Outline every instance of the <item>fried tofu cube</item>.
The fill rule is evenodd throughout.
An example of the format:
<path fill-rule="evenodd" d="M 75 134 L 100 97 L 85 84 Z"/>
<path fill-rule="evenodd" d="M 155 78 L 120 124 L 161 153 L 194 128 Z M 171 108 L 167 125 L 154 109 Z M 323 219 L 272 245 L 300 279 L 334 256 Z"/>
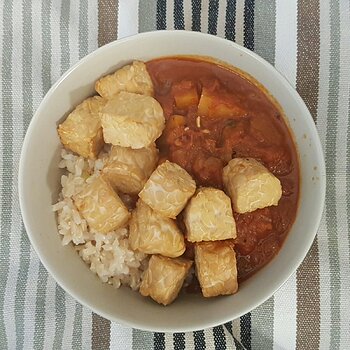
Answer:
<path fill-rule="evenodd" d="M 193 242 L 223 240 L 236 238 L 236 226 L 232 211 L 230 198 L 222 191 L 214 188 L 200 188 L 192 198 L 185 210 L 184 220 L 187 230 L 187 240 Z"/>
<path fill-rule="evenodd" d="M 139 194 L 140 198 L 153 209 L 164 216 L 171 218 L 175 218 L 183 209 L 188 201 L 194 193 L 196 189 L 195 181 L 192 178 L 186 171 L 178 165 L 172 162 L 166 161 L 157 167 L 146 183 L 143 189 Z"/>
<path fill-rule="evenodd" d="M 224 241 L 226 242 L 207 242 L 197 243 L 195 246 L 195 265 L 197 277 L 201 287 L 203 296 L 206 297 L 212 297 L 220 295 L 226 295 L 233 294 L 238 291 L 237 273 L 236 256 L 231 242 Z"/>
<path fill-rule="evenodd" d="M 76 206 L 79 211 L 86 220 L 90 228 L 101 233 L 107 233 L 123 226 L 129 221 L 130 216 L 129 212 L 119 197 L 108 182 L 101 176 L 99 176 L 90 183 L 87 183 L 82 190 L 82 191 L 75 195 L 73 199 Z"/>
<path fill-rule="evenodd" d="M 103 136 L 106 143 L 110 143 L 114 145 L 136 149 L 147 147 L 157 139 L 161 134 L 165 125 L 165 120 L 162 108 L 158 102 L 153 97 L 126 92 L 121 92 L 108 101 L 101 112 L 101 120 L 103 131 Z"/>
<path fill-rule="evenodd" d="M 263 165 L 253 158 L 236 158 L 231 160 L 223 170 L 223 179 L 224 185 L 231 198 L 234 210 L 238 213 L 244 213 L 253 211 L 270 206 L 277 206 L 282 194 L 282 188 L 279 179 L 270 172 Z"/>
<path fill-rule="evenodd" d="M 86 158 L 96 159 L 104 144 L 101 123 L 99 113 L 107 101 L 99 96 L 95 96 L 85 100 L 71 112 L 63 123 L 58 126 L 58 133 L 64 147 Z"/>
<path fill-rule="evenodd" d="M 132 149 L 128 147 L 112 146 L 107 162 L 103 170 L 103 173 L 107 178 L 115 190 L 128 194 L 138 194 L 142 189 L 147 180 L 156 167 L 158 159 L 158 151 L 154 143 L 148 147 L 139 149 Z"/>
<path fill-rule="evenodd" d="M 242 116 L 246 114 L 246 111 L 242 107 L 238 99 L 233 95 L 219 89 L 212 89 L 205 87 L 203 87 L 198 107 L 198 115 L 202 116 L 218 118 L 226 118 Z"/>
<path fill-rule="evenodd" d="M 144 296 L 149 296 L 159 304 L 168 305 L 175 300 L 179 293 L 189 270 L 192 265 L 192 261 L 182 258 L 173 259 L 157 255 L 153 255 L 150 260 L 148 268 L 143 278 L 139 291 Z"/>
<path fill-rule="evenodd" d="M 140 199 L 139 200 L 135 210 L 133 211 L 130 226 L 129 242 L 132 249 L 148 254 L 160 254 L 169 257 L 177 257 L 183 254 L 185 250 L 184 236 L 177 226 L 175 221 L 169 218 L 164 217 L 158 213 L 154 211 Z"/>
<path fill-rule="evenodd" d="M 147 70 L 145 63 L 140 61 L 134 61 L 131 65 L 127 65 L 118 70 L 112 74 L 106 76 L 98 80 L 95 85 L 95 90 L 103 97 L 109 99 L 117 95 L 119 92 L 124 91 L 140 94 L 152 96 L 153 94 L 153 84 L 150 76 Z"/>
<path fill-rule="evenodd" d="M 178 83 L 175 83 L 172 87 L 172 93 L 174 97 L 176 106 L 179 109 L 183 110 L 187 109 L 191 106 L 197 106 L 199 101 L 197 89 L 195 85 L 192 81 L 182 81 Z"/>

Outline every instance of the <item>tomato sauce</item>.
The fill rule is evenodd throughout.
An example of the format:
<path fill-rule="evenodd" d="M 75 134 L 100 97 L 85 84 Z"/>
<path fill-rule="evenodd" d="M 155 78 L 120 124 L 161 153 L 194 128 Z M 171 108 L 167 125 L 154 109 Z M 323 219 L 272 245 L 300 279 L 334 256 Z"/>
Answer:
<path fill-rule="evenodd" d="M 266 166 L 281 181 L 283 193 L 278 205 L 243 214 L 233 213 L 237 224 L 237 237 L 234 241 L 237 256 L 238 278 L 241 282 L 253 274 L 273 258 L 278 252 L 295 219 L 298 204 L 299 184 L 299 171 L 297 153 L 290 133 L 279 108 L 262 88 L 241 74 L 216 63 L 194 58 L 171 57 L 153 60 L 146 63 L 155 88 L 155 97 L 163 107 L 167 125 L 157 144 L 160 151 L 160 161 L 168 160 L 177 163 L 192 175 L 198 186 L 207 186 L 223 189 L 222 175 L 223 167 L 234 157 L 253 157 Z M 192 245 L 188 245 L 187 257 L 193 253 Z"/>

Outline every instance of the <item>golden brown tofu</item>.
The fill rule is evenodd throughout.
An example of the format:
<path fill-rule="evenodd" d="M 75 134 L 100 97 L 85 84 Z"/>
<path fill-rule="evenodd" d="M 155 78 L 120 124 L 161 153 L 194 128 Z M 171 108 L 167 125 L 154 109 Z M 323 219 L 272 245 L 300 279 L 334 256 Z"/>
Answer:
<path fill-rule="evenodd" d="M 261 164 L 256 160 L 252 158 L 236 158 L 231 160 L 223 170 L 223 180 L 225 187 L 231 198 L 234 210 L 238 213 L 252 212 L 258 209 L 274 205 L 277 205 L 282 195 L 282 189 L 280 181 Z"/>
<path fill-rule="evenodd" d="M 64 147 L 86 158 L 96 159 L 104 144 L 101 123 L 99 113 L 107 101 L 99 96 L 95 96 L 85 100 L 71 112 L 63 123 L 58 126 L 58 133 Z"/>
<path fill-rule="evenodd" d="M 236 257 L 231 242 L 203 242 L 195 244 L 195 264 L 197 277 L 201 287 L 203 296 L 206 297 L 212 297 L 222 295 L 234 294 L 238 289 L 237 274 Z"/>
<path fill-rule="evenodd" d="M 246 114 L 245 110 L 241 107 L 239 102 L 234 96 L 227 93 L 228 92 L 213 89 L 209 89 L 205 87 L 203 87 L 198 107 L 198 115 L 200 116 L 215 117 L 220 118 L 225 117 L 223 118 L 242 116 Z"/>
<path fill-rule="evenodd" d="M 107 162 L 103 170 L 103 174 L 107 177 L 112 186 L 118 191 L 128 194 L 138 194 L 142 189 L 147 180 L 156 167 L 158 159 L 158 151 L 154 143 L 148 147 L 139 149 L 132 149 L 128 147 L 112 146 Z"/>
<path fill-rule="evenodd" d="M 146 183 L 143 189 L 139 194 L 139 197 L 153 209 L 163 215 L 170 218 L 175 218 L 182 210 L 185 206 L 187 202 L 194 193 L 196 188 L 195 182 L 187 172 L 177 164 L 166 161 L 157 167 Z"/>
<path fill-rule="evenodd" d="M 95 87 L 96 91 L 103 97 L 109 99 L 117 95 L 119 92 L 124 91 L 146 95 L 153 96 L 153 84 L 145 65 L 144 62 L 138 61 L 134 61 L 131 65 L 127 65 L 118 70 L 112 74 L 106 76 L 100 79 L 96 82 Z"/>
<path fill-rule="evenodd" d="M 150 260 L 148 268 L 143 278 L 139 292 L 144 296 L 149 296 L 159 304 L 167 305 L 171 303 L 175 300 L 179 293 L 189 270 L 193 262 L 183 258 L 179 258 L 173 259 L 157 255 L 153 255 Z"/>
<path fill-rule="evenodd" d="M 177 226 L 175 221 L 165 217 L 154 211 L 139 198 L 136 209 L 133 211 L 130 223 L 130 229 L 129 242 L 132 249 L 148 254 L 159 254 L 170 257 L 177 257 L 183 254 L 185 250 L 185 244 L 183 235 Z"/>
<path fill-rule="evenodd" d="M 185 210 L 184 220 L 187 230 L 187 239 L 192 242 L 211 241 L 231 239 L 236 237 L 236 226 L 232 211 L 230 198 L 222 191 L 214 188 L 200 188 L 192 198 Z"/>
<path fill-rule="evenodd" d="M 105 142 L 124 147 L 129 147 L 136 149 L 147 147 L 157 139 L 161 134 L 165 125 L 165 121 L 162 108 L 158 102 L 153 97 L 126 92 L 121 92 L 108 101 L 101 112 L 101 121 L 103 129 L 103 135 Z"/>
<path fill-rule="evenodd" d="M 91 229 L 103 233 L 107 233 L 123 226 L 127 223 L 130 217 L 130 213 L 129 212 L 119 197 L 108 182 L 101 176 L 99 176 L 90 183 L 86 184 L 81 192 L 80 192 L 73 198 L 76 206 L 79 211 L 88 223 Z"/>

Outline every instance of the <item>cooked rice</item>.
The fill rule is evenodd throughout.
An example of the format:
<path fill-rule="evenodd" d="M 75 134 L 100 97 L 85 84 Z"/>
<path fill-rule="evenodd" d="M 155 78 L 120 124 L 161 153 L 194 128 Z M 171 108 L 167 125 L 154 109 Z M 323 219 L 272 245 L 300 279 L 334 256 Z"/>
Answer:
<path fill-rule="evenodd" d="M 141 277 L 143 272 L 147 267 L 148 262 L 147 255 L 133 251 L 129 246 L 128 237 L 128 228 L 123 228 L 104 234 L 89 229 L 86 221 L 80 214 L 73 202 L 72 197 L 80 191 L 85 183 L 89 183 L 99 174 L 103 167 L 107 157 L 106 150 L 101 152 L 97 160 L 87 160 L 72 153 L 62 148 L 59 168 L 66 169 L 66 174 L 62 175 L 61 180 L 62 189 L 59 195 L 59 201 L 53 205 L 53 211 L 57 211 L 58 223 L 58 231 L 62 236 L 62 244 L 65 245 L 72 243 L 82 259 L 90 266 L 91 271 L 97 274 L 102 281 L 110 284 L 117 288 L 122 284 L 130 286 L 132 289 L 137 290 L 141 282 Z"/>

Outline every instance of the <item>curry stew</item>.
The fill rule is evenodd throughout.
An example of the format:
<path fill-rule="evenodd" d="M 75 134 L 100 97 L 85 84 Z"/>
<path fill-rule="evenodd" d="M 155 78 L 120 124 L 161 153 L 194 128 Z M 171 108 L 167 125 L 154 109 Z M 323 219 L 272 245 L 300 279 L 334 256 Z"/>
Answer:
<path fill-rule="evenodd" d="M 175 57 L 156 59 L 146 63 L 147 69 L 153 81 L 155 97 L 163 107 L 166 120 L 166 127 L 157 143 L 161 162 L 166 159 L 183 167 L 195 180 L 198 186 L 205 186 L 223 189 L 222 170 L 233 157 L 250 157 L 259 161 L 280 180 L 282 187 L 282 196 L 277 206 L 271 206 L 244 214 L 234 213 L 237 229 L 237 237 L 234 241 L 237 258 L 238 276 L 239 281 L 248 278 L 273 258 L 278 252 L 295 219 L 298 204 L 299 182 L 299 171 L 297 154 L 292 137 L 285 122 L 280 109 L 270 96 L 261 88 L 240 73 L 211 62 L 190 58 Z M 186 256 L 193 258 L 192 244 L 187 242 Z M 184 227 L 181 215 L 178 220 L 179 226 Z"/>

